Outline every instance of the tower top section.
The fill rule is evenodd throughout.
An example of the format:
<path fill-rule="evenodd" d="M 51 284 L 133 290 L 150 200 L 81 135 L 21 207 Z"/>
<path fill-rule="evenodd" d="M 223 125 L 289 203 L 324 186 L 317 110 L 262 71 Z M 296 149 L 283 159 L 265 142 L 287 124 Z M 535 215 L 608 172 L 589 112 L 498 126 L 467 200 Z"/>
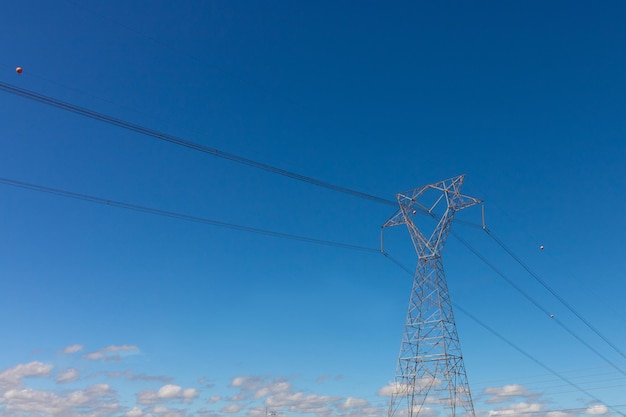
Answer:
<path fill-rule="evenodd" d="M 420 259 L 440 256 L 455 212 L 483 202 L 479 199 L 462 194 L 460 191 L 465 178 L 465 174 L 427 185 L 402 193 L 397 194 L 397 199 L 400 206 L 399 210 L 383 224 L 382 228 L 405 224 L 408 228 L 415 248 Z M 413 220 L 413 216 L 418 214 L 426 214 L 439 221 L 429 238 L 418 229 Z"/>

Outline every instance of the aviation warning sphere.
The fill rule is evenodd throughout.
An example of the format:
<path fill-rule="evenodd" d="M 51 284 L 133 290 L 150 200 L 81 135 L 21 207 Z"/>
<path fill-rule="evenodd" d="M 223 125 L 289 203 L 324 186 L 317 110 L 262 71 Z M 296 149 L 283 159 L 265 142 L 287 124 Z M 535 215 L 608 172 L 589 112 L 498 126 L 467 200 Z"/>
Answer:
<path fill-rule="evenodd" d="M 23 71 L 22 67 L 17 67 L 16 70 L 17 74 L 21 74 Z"/>

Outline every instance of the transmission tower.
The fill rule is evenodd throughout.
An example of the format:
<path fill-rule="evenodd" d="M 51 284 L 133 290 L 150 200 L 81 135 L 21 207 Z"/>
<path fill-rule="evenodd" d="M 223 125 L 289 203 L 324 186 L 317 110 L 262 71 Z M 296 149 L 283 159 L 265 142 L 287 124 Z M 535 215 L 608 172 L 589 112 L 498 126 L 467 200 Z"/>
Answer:
<path fill-rule="evenodd" d="M 461 194 L 460 190 L 464 180 L 464 174 L 457 177 L 428 185 L 396 195 L 400 208 L 382 227 L 387 227 L 405 224 L 408 228 L 418 259 L 393 387 L 388 416 L 406 416 L 431 415 L 431 411 L 444 411 L 446 416 L 455 417 L 458 413 L 467 417 L 475 416 L 448 289 L 441 259 L 441 255 L 455 212 L 482 202 L 478 199 Z M 438 222 L 430 236 L 417 229 L 415 218 L 416 214 L 427 214 Z"/>

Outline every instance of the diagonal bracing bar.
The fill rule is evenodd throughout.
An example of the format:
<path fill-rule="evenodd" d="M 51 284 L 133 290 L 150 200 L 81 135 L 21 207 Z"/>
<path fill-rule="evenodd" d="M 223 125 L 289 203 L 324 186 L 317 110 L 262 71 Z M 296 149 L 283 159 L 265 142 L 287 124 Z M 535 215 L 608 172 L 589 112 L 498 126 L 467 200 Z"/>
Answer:
<path fill-rule="evenodd" d="M 460 190 L 464 180 L 464 175 L 449 179 L 396 195 L 400 208 L 382 227 L 387 227 L 405 224 L 408 228 L 418 259 L 398 362 L 388 416 L 407 416 L 428 415 L 442 409 L 447 416 L 454 417 L 458 414 L 468 417 L 474 417 L 474 411 L 445 276 L 441 259 L 441 255 L 455 212 L 482 202 L 478 199 L 461 194 Z M 435 218 L 438 222 L 431 234 L 427 235 L 416 227 L 413 216 L 425 213 Z"/>

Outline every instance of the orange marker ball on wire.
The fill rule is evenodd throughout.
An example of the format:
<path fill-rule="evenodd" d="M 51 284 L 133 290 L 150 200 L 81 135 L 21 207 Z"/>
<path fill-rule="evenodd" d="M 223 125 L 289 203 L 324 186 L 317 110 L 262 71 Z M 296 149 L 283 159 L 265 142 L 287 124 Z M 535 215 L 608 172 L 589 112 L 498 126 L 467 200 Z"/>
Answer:
<path fill-rule="evenodd" d="M 23 70 L 21 66 L 20 68 L 19 65 L 16 69 L 16 73 L 18 74 L 22 74 Z"/>

